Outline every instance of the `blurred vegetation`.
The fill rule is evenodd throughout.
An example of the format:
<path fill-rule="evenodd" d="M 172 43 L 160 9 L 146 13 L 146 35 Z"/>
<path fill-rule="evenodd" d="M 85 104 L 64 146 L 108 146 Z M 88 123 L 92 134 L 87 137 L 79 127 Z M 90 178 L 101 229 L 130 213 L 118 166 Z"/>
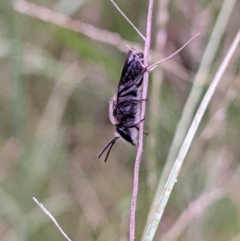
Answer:
<path fill-rule="evenodd" d="M 16 11 L 13 7 L 14 1 L 2 0 L 0 4 L 0 117 L 0 239 L 6 241 L 40 240 L 51 241 L 64 239 L 51 221 L 36 205 L 32 199 L 33 195 L 46 206 L 72 240 L 128 240 L 128 226 L 134 164 L 135 148 L 119 141 L 112 150 L 107 164 L 96 158 L 103 147 L 113 137 L 113 128 L 108 119 L 108 101 L 116 90 L 125 54 L 119 51 L 117 43 L 115 47 L 73 31 Z M 240 147 L 240 102 L 239 51 L 237 52 L 213 98 L 183 167 L 159 227 L 155 240 L 161 240 L 161 236 L 172 228 L 183 211 L 194 201 L 205 193 L 220 187 L 224 190 L 224 195 L 217 199 L 189 222 L 176 239 L 182 241 L 219 240 L 240 240 Z M 156 75 L 150 83 L 148 107 L 145 129 L 151 134 L 145 138 L 146 148 L 141 166 L 140 183 L 136 220 L 136 240 L 140 240 L 145 227 L 150 206 L 153 200 L 156 187 L 167 158 L 175 132 L 203 55 L 222 5 L 222 0 L 195 1 L 186 0 L 168 2 L 167 12 L 168 18 L 165 26 L 166 42 L 159 56 L 166 56 L 172 53 L 197 32 L 201 32 L 201 36 L 170 61 L 154 71 Z M 104 30 L 119 34 L 122 39 L 133 42 L 143 47 L 143 41 L 109 1 L 33 0 L 31 3 L 82 21 Z M 207 75 L 207 80 L 201 92 L 202 96 L 226 53 L 240 25 L 239 18 L 240 2 L 236 1 L 222 38 Z M 134 0 L 116 2 L 143 34 L 146 26 L 147 1 Z M 155 1 L 152 52 L 158 50 L 159 27 L 159 6 L 163 0 Z M 154 88 L 159 90 L 158 98 L 151 99 Z M 158 70 L 163 74 L 160 78 L 161 85 L 156 85 Z M 153 143 L 153 148 L 148 146 L 148 141 Z"/>

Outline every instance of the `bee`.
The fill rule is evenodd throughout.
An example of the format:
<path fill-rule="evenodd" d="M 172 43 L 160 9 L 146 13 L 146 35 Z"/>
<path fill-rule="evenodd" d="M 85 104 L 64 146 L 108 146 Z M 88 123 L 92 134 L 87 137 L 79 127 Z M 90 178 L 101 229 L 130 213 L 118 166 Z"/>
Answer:
<path fill-rule="evenodd" d="M 143 76 L 147 69 L 143 64 L 143 53 L 135 53 L 131 48 L 126 57 L 123 67 L 121 75 L 116 94 L 110 99 L 109 104 L 109 118 L 111 122 L 115 127 L 115 135 L 113 139 L 105 146 L 97 158 L 100 158 L 104 152 L 108 149 L 105 159 L 105 163 L 106 162 L 112 148 L 116 141 L 120 138 L 134 146 L 137 144 L 137 140 L 139 129 L 139 125 L 143 120 L 140 119 L 140 105 L 143 100 L 142 97 L 142 88 Z"/>
<path fill-rule="evenodd" d="M 143 76 L 146 71 L 150 72 L 156 68 L 159 64 L 173 57 L 188 45 L 192 41 L 200 34 L 198 33 L 193 37 L 189 40 L 181 47 L 171 55 L 163 59 L 158 61 L 151 65 L 145 67 L 143 61 L 144 53 L 135 53 L 133 49 L 130 49 L 126 57 L 123 67 L 117 91 L 115 95 L 111 99 L 109 103 L 109 118 L 111 122 L 115 127 L 115 135 L 111 141 L 105 146 L 97 158 L 100 158 L 104 152 L 108 149 L 105 159 L 105 163 L 107 160 L 110 152 L 112 148 L 116 141 L 120 138 L 131 144 L 135 146 L 137 143 L 137 139 L 139 131 L 139 125 L 144 119 L 140 120 L 140 108 L 141 102 L 146 100 L 142 99 L 142 90 Z"/>

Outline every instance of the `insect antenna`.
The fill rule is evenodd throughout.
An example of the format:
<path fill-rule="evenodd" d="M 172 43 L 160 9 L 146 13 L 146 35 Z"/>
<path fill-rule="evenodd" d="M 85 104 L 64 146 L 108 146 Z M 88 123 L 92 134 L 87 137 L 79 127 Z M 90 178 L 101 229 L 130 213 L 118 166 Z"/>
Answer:
<path fill-rule="evenodd" d="M 171 58 L 181 51 L 183 49 L 198 36 L 201 34 L 199 33 L 198 33 L 189 40 L 180 48 L 172 54 L 169 56 L 161 60 L 160 60 L 153 64 L 147 67 L 147 70 L 150 72 L 154 69 L 161 63 Z"/>
<path fill-rule="evenodd" d="M 119 137 L 114 137 L 103 149 L 99 155 L 98 158 L 99 159 L 106 150 L 108 148 L 109 146 L 109 148 L 106 155 L 104 162 L 106 162 L 110 153 L 111 150 L 116 141 Z"/>

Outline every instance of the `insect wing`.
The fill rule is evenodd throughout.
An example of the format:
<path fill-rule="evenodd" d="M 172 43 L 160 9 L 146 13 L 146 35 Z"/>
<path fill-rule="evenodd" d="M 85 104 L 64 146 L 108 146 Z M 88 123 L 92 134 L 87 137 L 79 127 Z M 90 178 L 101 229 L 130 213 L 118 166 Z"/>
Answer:
<path fill-rule="evenodd" d="M 139 105 L 139 101 L 141 93 L 139 87 L 142 85 L 143 75 L 147 69 L 142 65 L 143 56 L 142 52 L 137 54 L 133 52 L 134 51 L 130 49 L 126 57 L 121 76 L 116 97 L 116 102 L 113 109 L 112 116 L 116 119 L 118 123 L 124 124 L 129 122 L 134 123 L 136 120 L 136 114 L 138 113 Z"/>
<path fill-rule="evenodd" d="M 128 54 L 127 54 L 123 68 L 120 79 L 119 86 L 123 85 L 133 80 L 138 77 L 138 76 L 142 71 L 144 68 L 142 63 L 143 57 L 143 53 L 134 54 L 133 50 L 129 50 Z"/>
<path fill-rule="evenodd" d="M 143 75 L 146 70 L 147 69 L 143 67 L 142 59 L 143 61 L 143 53 L 134 54 L 133 50 L 129 50 L 129 51 L 126 57 L 118 87 L 118 97 L 120 96 L 126 95 L 127 91 L 127 90 L 131 91 L 131 89 L 136 89 L 136 86 L 139 87 L 141 86 L 142 78 Z"/>

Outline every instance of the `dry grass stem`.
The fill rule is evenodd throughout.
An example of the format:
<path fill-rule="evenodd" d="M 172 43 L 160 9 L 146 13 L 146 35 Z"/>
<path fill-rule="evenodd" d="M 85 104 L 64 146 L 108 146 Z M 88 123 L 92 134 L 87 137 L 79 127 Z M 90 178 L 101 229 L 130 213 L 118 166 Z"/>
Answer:
<path fill-rule="evenodd" d="M 156 67 L 158 67 L 159 64 L 167 60 L 168 60 L 173 57 L 181 51 L 191 42 L 197 37 L 201 34 L 199 33 L 198 33 L 195 35 L 189 40 L 180 48 L 172 54 L 169 56 L 161 60 L 160 60 L 153 64 L 149 66 L 148 65 L 148 70 L 149 72 L 153 71 Z"/>
<path fill-rule="evenodd" d="M 66 239 L 66 240 L 71 241 L 71 240 L 66 234 L 60 226 L 56 220 L 49 211 L 45 208 L 43 204 L 38 201 L 34 196 L 33 199 L 35 202 L 39 207 L 53 222 L 57 228 Z"/>
<path fill-rule="evenodd" d="M 172 191 L 174 185 L 177 180 L 178 175 L 184 160 L 186 156 L 195 134 L 207 107 L 210 101 L 225 70 L 229 63 L 231 58 L 236 50 L 240 40 L 240 30 L 239 30 L 227 54 L 218 70 L 201 103 L 198 109 L 191 125 L 184 140 L 181 148 L 178 155 L 170 174 L 158 203 L 157 209 L 151 222 L 149 226 L 146 234 L 144 238 L 145 241 L 151 241 L 155 234 L 157 228 L 160 221 L 168 200 Z"/>
<path fill-rule="evenodd" d="M 185 105 L 182 114 L 181 118 L 179 122 L 176 130 L 174 136 L 168 155 L 167 161 L 162 173 L 161 181 L 158 188 L 161 193 L 162 188 L 176 156 L 187 130 L 190 124 L 195 110 L 200 99 L 202 95 L 203 87 L 207 80 L 208 74 L 211 68 L 214 58 L 216 55 L 220 43 L 226 28 L 228 22 L 235 4 L 237 0 L 225 0 L 215 24 L 206 48 L 203 55 L 200 66 L 195 77 L 193 81 L 193 86 Z"/>
<path fill-rule="evenodd" d="M 150 134 L 146 143 L 146 154 L 145 156 L 148 161 L 146 163 L 147 173 L 148 195 L 150 201 L 154 195 L 156 186 L 158 179 L 159 173 L 157 168 L 158 158 L 156 154 L 158 149 L 157 136 L 158 129 L 160 125 L 159 120 L 161 113 L 161 102 L 160 100 L 162 84 L 164 77 L 164 66 L 160 65 L 152 74 L 152 83 L 150 92 L 151 94 L 151 103 L 149 106 L 148 124 L 150 128 L 151 132 L 156 134 Z M 159 54 L 154 60 L 163 59 L 164 53 L 164 49 L 166 48 L 167 40 L 167 33 L 166 28 L 169 18 L 169 14 L 168 7 L 170 0 L 163 0 L 158 3 L 156 23 L 156 27 L 158 31 L 156 35 L 156 41 L 155 52 Z M 147 229 L 147 225 L 154 212 L 154 209 L 152 209 L 148 214 L 144 229 L 142 236 L 144 235 Z M 168 63 L 173 61 L 163 62 L 172 66 L 174 63 Z"/>
<path fill-rule="evenodd" d="M 138 29 L 129 19 L 118 6 L 113 0 L 110 0 L 112 3 L 117 9 L 126 20 L 133 28 L 139 35 L 145 42 L 146 40 L 146 39 L 143 35 Z"/>
<path fill-rule="evenodd" d="M 138 147 L 136 155 L 134 170 L 134 174 L 133 187 L 131 203 L 130 220 L 130 226 L 129 241 L 134 241 L 135 237 L 135 224 L 136 208 L 137 198 L 139 179 L 139 172 L 142 155 L 143 143 L 143 128 L 144 122 L 141 122 L 139 128 L 139 132 Z M 151 40 L 151 32 L 152 20 L 153 4 L 153 0 L 149 0 L 148 10 L 147 21 L 146 34 L 146 38 L 144 52 L 144 65 L 147 66 Z M 148 81 L 149 74 L 147 70 L 144 75 L 143 84 L 142 99 L 147 99 Z M 145 115 L 146 103 L 147 102 L 143 101 L 141 107 L 141 118 L 139 119 L 144 119 Z"/>
<path fill-rule="evenodd" d="M 216 52 L 219 48 L 219 44 L 222 38 L 226 28 L 228 22 L 235 4 L 237 0 L 225 0 L 222 6 L 218 17 L 212 31 L 201 61 L 201 63 L 197 73 L 193 81 L 193 86 L 185 105 L 179 122 L 172 141 L 171 145 L 165 165 L 161 174 L 161 178 L 159 181 L 156 193 L 150 209 L 149 213 L 154 212 L 155 208 L 158 204 L 158 201 L 164 186 L 166 180 L 172 167 L 173 163 L 184 137 L 192 119 L 193 113 L 196 108 L 202 94 L 203 87 L 207 80 L 208 74 L 211 68 Z"/>

